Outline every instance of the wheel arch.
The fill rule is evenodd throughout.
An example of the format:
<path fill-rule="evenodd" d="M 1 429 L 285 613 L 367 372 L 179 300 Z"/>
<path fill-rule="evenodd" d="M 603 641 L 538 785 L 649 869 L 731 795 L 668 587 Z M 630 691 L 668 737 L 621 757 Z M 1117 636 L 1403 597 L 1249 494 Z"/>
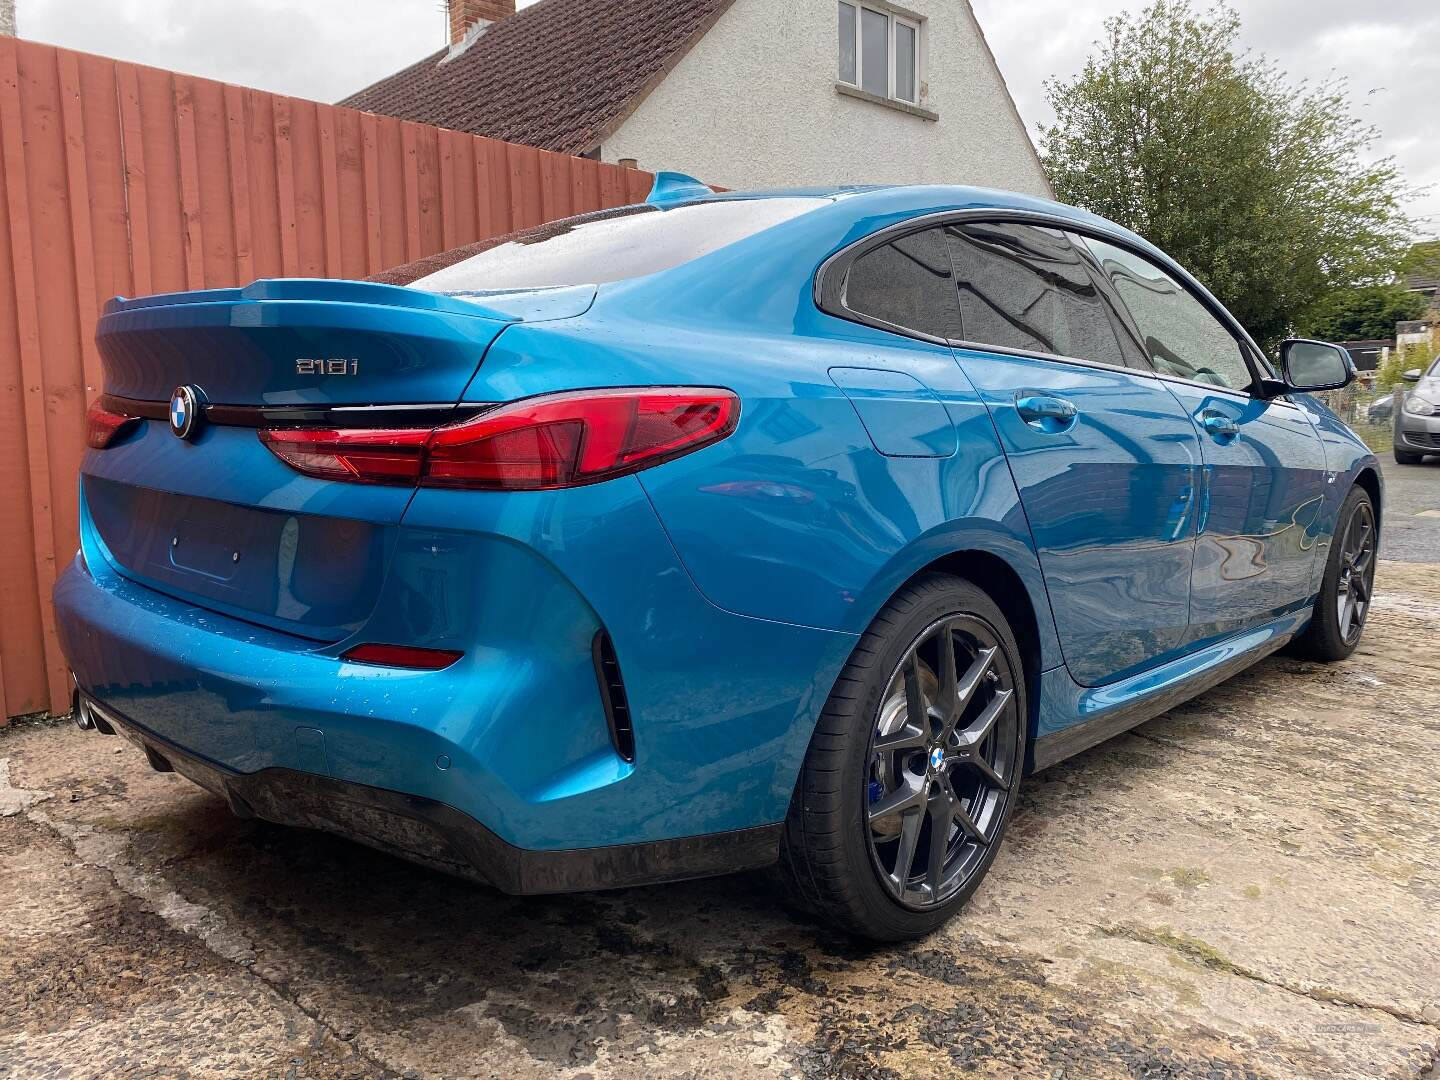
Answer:
<path fill-rule="evenodd" d="M 1025 773 L 1032 771 L 1034 742 L 1040 713 L 1041 674 L 1045 667 L 1041 617 L 1050 618 L 1049 610 L 1037 611 L 1035 602 L 1020 573 L 1002 557 L 990 551 L 972 548 L 954 551 L 941 555 L 917 570 L 895 589 L 896 594 L 922 575 L 940 573 L 965 579 L 987 594 L 1003 612 L 1020 648 L 1026 695 L 1026 734 Z"/>
<path fill-rule="evenodd" d="M 1377 528 L 1383 527 L 1382 486 L 1378 472 L 1373 467 L 1366 465 L 1356 475 L 1354 483 L 1364 489 L 1370 497 L 1375 515 Z"/>

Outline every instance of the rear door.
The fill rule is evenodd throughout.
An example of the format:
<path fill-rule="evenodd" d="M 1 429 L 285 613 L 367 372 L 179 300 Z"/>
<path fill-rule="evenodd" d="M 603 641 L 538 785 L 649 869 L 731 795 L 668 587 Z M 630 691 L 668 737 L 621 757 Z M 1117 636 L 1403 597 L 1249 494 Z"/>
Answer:
<path fill-rule="evenodd" d="M 1316 546 L 1315 531 L 1327 481 L 1323 444 L 1304 412 L 1284 398 L 1264 400 L 1249 393 L 1259 361 L 1249 346 L 1198 297 L 1151 260 L 1115 245 L 1092 239 L 1084 240 L 1129 314 L 1155 371 L 1192 420 L 1199 440 L 1204 467 L 1191 600 L 1191 640 L 1198 642 L 1232 633 L 1309 603 Z"/>
<path fill-rule="evenodd" d="M 955 342 L 955 357 L 987 403 L 1016 481 L 1040 559 L 1066 663 L 1075 679 L 1084 685 L 1102 685 L 1144 668 L 1182 646 L 1188 636 L 1189 596 L 1195 533 L 1195 492 L 1200 461 L 1198 438 L 1185 410 L 1145 363 L 1085 257 L 1064 233 L 1023 223 L 965 221 L 946 228 L 959 293 L 962 341 Z"/>

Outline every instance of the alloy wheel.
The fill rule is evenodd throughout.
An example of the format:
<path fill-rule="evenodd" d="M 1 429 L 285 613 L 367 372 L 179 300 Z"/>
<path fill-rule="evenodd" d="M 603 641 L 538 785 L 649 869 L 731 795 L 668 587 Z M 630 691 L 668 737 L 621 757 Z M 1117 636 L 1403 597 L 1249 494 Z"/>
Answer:
<path fill-rule="evenodd" d="M 1017 727 L 1019 719 L 1012 664 L 994 630 L 980 618 L 956 614 L 930 625 L 910 646 L 892 676 L 878 712 L 868 753 L 865 800 L 870 851 L 880 878 L 892 896 L 906 907 L 925 910 L 947 902 L 977 873 L 998 837 L 1019 772 Z"/>
<path fill-rule="evenodd" d="M 1342 541 L 1336 602 L 1339 632 L 1347 645 L 1352 643 L 1361 635 L 1370 604 L 1375 570 L 1376 538 L 1373 511 L 1368 502 L 1360 501 L 1347 525 Z"/>

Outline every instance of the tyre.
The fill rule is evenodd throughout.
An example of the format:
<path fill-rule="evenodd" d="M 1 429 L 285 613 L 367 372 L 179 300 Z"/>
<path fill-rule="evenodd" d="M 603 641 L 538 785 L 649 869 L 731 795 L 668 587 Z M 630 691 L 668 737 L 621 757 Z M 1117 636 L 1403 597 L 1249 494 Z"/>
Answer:
<path fill-rule="evenodd" d="M 994 860 L 1017 797 L 1023 764 L 1026 722 L 1025 678 L 1015 637 L 996 604 L 972 583 L 953 576 L 929 573 L 909 584 L 887 604 L 863 635 L 831 692 L 808 750 L 785 827 L 780 868 L 783 884 L 794 901 L 821 920 L 856 935 L 885 942 L 918 938 L 940 927 L 970 898 Z"/>
<path fill-rule="evenodd" d="M 1371 603 L 1378 545 L 1378 526 L 1371 497 L 1359 486 L 1351 489 L 1342 505 L 1327 559 L 1325 572 L 1310 624 L 1287 649 L 1291 654 L 1308 659 L 1329 662 L 1347 659 L 1359 644 Z"/>
<path fill-rule="evenodd" d="M 1417 465 L 1421 463 L 1424 455 L 1420 454 L 1413 454 L 1402 451 L 1397 448 L 1393 452 L 1396 463 L 1404 465 Z"/>

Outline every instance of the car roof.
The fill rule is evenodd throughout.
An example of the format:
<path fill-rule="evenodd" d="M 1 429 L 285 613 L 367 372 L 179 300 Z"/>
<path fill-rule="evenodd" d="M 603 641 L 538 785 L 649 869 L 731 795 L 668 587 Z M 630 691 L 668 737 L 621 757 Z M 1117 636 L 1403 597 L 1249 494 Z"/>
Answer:
<path fill-rule="evenodd" d="M 692 199 L 677 199 L 669 204 L 674 207 L 689 202 L 719 199 L 742 200 L 801 197 L 827 199 L 833 204 L 832 208 L 816 212 L 843 214 L 855 219 L 892 217 L 898 221 L 905 217 L 946 211 L 987 210 L 1041 213 L 1084 227 L 1124 238 L 1169 261 L 1169 257 L 1129 229 L 1083 209 L 1049 199 L 1002 189 L 963 185 L 834 185 L 830 186 L 784 188 L 723 192 Z"/>

